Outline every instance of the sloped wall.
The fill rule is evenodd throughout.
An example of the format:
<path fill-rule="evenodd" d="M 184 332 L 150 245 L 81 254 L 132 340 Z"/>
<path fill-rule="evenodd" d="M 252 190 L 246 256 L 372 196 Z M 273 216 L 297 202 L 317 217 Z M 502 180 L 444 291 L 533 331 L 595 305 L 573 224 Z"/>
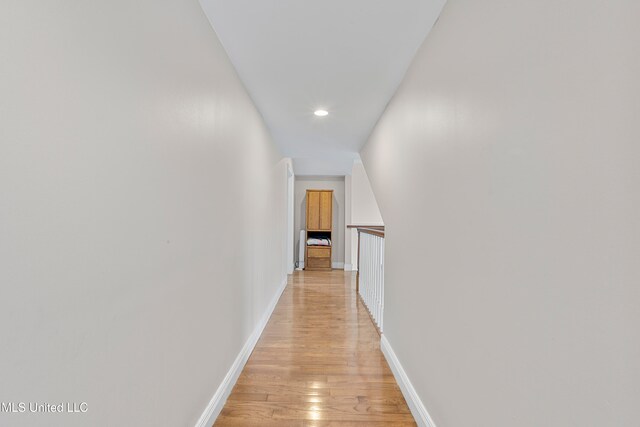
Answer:
<path fill-rule="evenodd" d="M 360 160 L 354 162 L 351 174 L 345 182 L 350 188 L 350 196 L 351 201 L 350 218 L 347 222 L 352 225 L 383 225 L 384 223 L 369 180 L 364 166 Z M 348 236 L 349 256 L 346 263 L 356 269 L 358 262 L 358 242 L 357 244 L 358 233 L 356 229 L 347 230 Z"/>
<path fill-rule="evenodd" d="M 640 220 L 640 127 L 637 118 L 640 107 L 640 31 L 637 24 L 640 8 L 637 2 L 582 0 L 555 2 L 485 0 L 481 1 L 449 0 L 436 26 L 421 47 L 402 84 L 361 154 L 386 224 L 385 333 L 420 396 L 439 427 L 495 426 L 635 426 L 640 416 L 640 334 Z"/>

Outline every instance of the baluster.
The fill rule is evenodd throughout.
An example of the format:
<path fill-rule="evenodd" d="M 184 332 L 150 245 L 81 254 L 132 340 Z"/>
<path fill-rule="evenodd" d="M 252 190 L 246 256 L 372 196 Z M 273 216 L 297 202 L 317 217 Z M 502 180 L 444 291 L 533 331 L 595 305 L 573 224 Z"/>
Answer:
<path fill-rule="evenodd" d="M 379 277 L 378 276 L 378 264 L 379 260 L 378 258 L 379 254 L 377 248 L 378 250 L 378 236 L 374 236 L 373 243 L 374 241 L 374 255 L 375 253 L 374 259 L 375 263 L 374 264 L 374 276 L 375 274 L 373 292 L 372 311 L 374 314 L 374 318 L 377 325 L 377 317 L 378 319 L 377 312 L 376 304 L 377 298 L 377 289 Z"/>
<path fill-rule="evenodd" d="M 369 309 L 370 312 L 371 310 L 372 296 L 373 274 L 373 268 L 374 268 L 372 260 L 373 251 L 372 242 L 372 236 L 369 236 L 369 241 L 368 245 L 370 253 L 369 254 L 369 285 L 368 300 L 367 304 Z"/>
<path fill-rule="evenodd" d="M 370 248 L 369 235 L 367 235 L 367 240 L 366 244 L 367 250 L 367 285 L 365 297 L 365 302 L 368 308 L 369 304 L 370 284 Z"/>
<path fill-rule="evenodd" d="M 383 264 L 383 251 L 382 246 L 383 248 L 384 239 L 379 237 L 378 247 L 379 257 L 378 272 L 379 278 L 378 285 L 377 302 L 376 300 L 378 315 L 377 319 L 379 327 L 381 328 L 381 320 L 382 316 L 381 305 L 382 291 L 384 279 L 383 274 L 382 268 Z"/>
<path fill-rule="evenodd" d="M 383 237 L 381 240 L 381 252 L 382 256 L 381 269 L 381 275 L 382 279 L 381 281 L 380 304 L 380 316 L 379 325 L 380 331 L 382 331 L 383 325 L 384 302 L 384 265 L 385 245 L 385 241 Z"/>
<path fill-rule="evenodd" d="M 374 236 L 373 240 L 374 258 L 373 256 L 374 266 L 373 292 L 372 305 L 372 311 L 374 319 L 377 325 L 377 312 L 376 305 L 377 295 L 378 273 L 378 252 L 377 248 L 378 244 L 378 237 Z"/>

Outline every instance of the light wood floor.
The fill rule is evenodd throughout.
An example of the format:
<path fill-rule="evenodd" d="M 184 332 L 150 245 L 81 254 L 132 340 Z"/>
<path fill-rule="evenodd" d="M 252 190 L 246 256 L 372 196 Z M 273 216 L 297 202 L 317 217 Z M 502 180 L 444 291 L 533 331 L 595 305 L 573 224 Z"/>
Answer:
<path fill-rule="evenodd" d="M 415 423 L 397 384 L 379 348 L 379 337 L 365 309 L 355 295 L 355 276 L 350 272 L 334 270 L 330 272 L 297 272 L 293 275 L 257 345 L 214 426 L 413 426 Z"/>

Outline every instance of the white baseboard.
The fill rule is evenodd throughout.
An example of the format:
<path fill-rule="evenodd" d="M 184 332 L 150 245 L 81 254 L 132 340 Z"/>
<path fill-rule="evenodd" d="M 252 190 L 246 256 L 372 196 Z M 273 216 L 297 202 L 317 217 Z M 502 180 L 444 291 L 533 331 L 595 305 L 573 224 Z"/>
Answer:
<path fill-rule="evenodd" d="M 241 350 L 225 377 L 194 427 L 211 427 L 220 413 L 239 376 L 255 346 L 278 302 L 287 284 L 286 277 L 273 298 L 259 322 Z"/>
<path fill-rule="evenodd" d="M 332 262 L 332 268 L 335 269 L 343 269 L 344 267 L 344 262 Z"/>
<path fill-rule="evenodd" d="M 353 265 L 351 264 L 346 264 L 345 262 L 344 266 L 344 270 L 347 271 L 353 271 Z"/>
<path fill-rule="evenodd" d="M 381 349 L 390 367 L 417 424 L 421 427 L 435 427 L 435 424 L 410 381 L 400 362 L 394 352 L 389 342 L 383 333 L 380 344 Z"/>

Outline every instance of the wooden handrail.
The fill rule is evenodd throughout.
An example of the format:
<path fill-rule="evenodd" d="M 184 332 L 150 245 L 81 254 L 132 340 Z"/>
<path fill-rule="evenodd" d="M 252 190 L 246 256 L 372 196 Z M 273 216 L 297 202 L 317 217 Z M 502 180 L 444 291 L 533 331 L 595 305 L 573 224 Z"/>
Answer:
<path fill-rule="evenodd" d="M 375 229 L 384 230 L 385 226 L 383 225 L 347 225 L 347 228 L 364 228 Z"/>
<path fill-rule="evenodd" d="M 361 233 L 369 234 L 377 236 L 384 238 L 385 236 L 385 232 L 379 230 L 367 228 L 358 228 L 358 232 Z"/>
<path fill-rule="evenodd" d="M 347 225 L 347 228 L 357 229 L 358 233 L 362 232 L 365 233 L 370 234 L 381 237 L 385 238 L 385 229 L 384 225 Z"/>

